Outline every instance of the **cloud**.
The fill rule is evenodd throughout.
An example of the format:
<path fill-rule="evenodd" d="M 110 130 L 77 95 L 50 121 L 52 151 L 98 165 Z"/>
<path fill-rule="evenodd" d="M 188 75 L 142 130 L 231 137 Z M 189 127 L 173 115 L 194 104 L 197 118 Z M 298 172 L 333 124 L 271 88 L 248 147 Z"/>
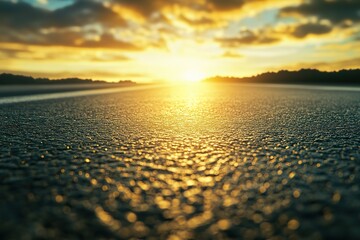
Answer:
<path fill-rule="evenodd" d="M 244 0 L 211 0 L 207 1 L 209 2 L 213 9 L 223 11 L 229 10 L 233 10 L 237 8 L 241 7 L 248 1 Z"/>
<path fill-rule="evenodd" d="M 220 43 L 223 47 L 234 48 L 245 46 L 272 45 L 270 44 L 280 43 L 286 40 L 291 39 L 301 41 L 310 36 L 315 35 L 319 36 L 329 34 L 336 28 L 327 23 L 319 22 L 307 22 L 305 23 L 293 23 L 285 25 L 279 27 L 273 26 L 266 26 L 266 27 L 254 30 L 241 30 L 237 36 L 231 37 L 216 38 L 216 41 Z"/>
<path fill-rule="evenodd" d="M 22 2 L 17 3 L 7 2 L 0 1 L 0 26 L 5 27 L 9 29 L 27 29 L 31 30 L 36 29 L 40 27 L 44 27 L 48 25 L 46 19 L 50 16 L 50 12 L 46 10 L 34 7 L 26 3 Z"/>
<path fill-rule="evenodd" d="M 53 10 L 39 8 L 22 1 L 16 2 L 6 1 L 0 2 L 0 31 L 4 33 L 0 37 L 0 42 L 8 42 L 44 46 L 60 46 L 94 48 L 111 48 L 135 51 L 150 48 L 167 49 L 167 43 L 174 34 L 170 36 L 159 29 L 168 29 L 177 34 L 177 38 L 190 37 L 197 41 L 210 41 L 213 36 L 206 35 L 206 31 L 224 29 L 235 18 L 240 20 L 243 14 L 225 13 L 237 9 L 243 9 L 249 5 L 254 10 L 268 5 L 271 1 L 265 0 L 258 0 L 254 1 L 246 0 L 213 0 L 207 1 L 195 0 L 110 0 L 106 2 L 95 0 L 77 0 L 73 4 Z M 274 43 L 278 41 L 277 37 L 259 34 L 254 32 L 243 33 L 231 38 L 215 39 L 224 46 L 238 46 L 244 44 L 253 44 L 257 45 Z M 129 10 L 141 15 L 147 21 L 137 22 L 126 14 Z M 90 33 L 89 26 L 96 29 L 94 33 Z"/>
<path fill-rule="evenodd" d="M 183 15 L 179 17 L 179 21 L 180 20 L 184 22 L 190 26 L 204 26 L 208 25 L 209 26 L 213 26 L 217 24 L 217 23 L 214 19 L 207 17 L 203 17 L 194 19 L 187 17 Z"/>
<path fill-rule="evenodd" d="M 289 15 L 297 15 L 303 17 L 316 17 L 321 20 L 321 19 L 325 19 L 330 21 L 336 24 L 349 20 L 353 22 L 360 22 L 360 17 L 359 13 L 360 5 L 360 1 L 356 0 L 311 0 L 297 6 L 292 6 L 281 9 L 280 14 L 284 16 Z"/>
<path fill-rule="evenodd" d="M 91 57 L 85 58 L 88 59 L 91 61 L 100 62 L 112 62 L 116 61 L 117 62 L 129 61 L 132 59 L 128 57 L 123 55 L 113 54 L 99 54 L 101 55 L 96 55 Z"/>
<path fill-rule="evenodd" d="M 124 7 L 132 10 L 138 13 L 143 16 L 149 16 L 155 12 L 160 11 L 162 7 L 173 4 L 175 2 L 172 0 L 168 1 L 154 0 L 135 0 L 137 1 L 131 0 L 112 0 L 112 3 L 118 4 L 120 7 Z"/>
<path fill-rule="evenodd" d="M 80 47 L 91 48 L 113 48 L 131 50 L 141 50 L 141 48 L 136 46 L 131 43 L 122 41 L 115 39 L 112 35 L 108 34 L 103 34 L 100 38 L 99 40 L 90 40 L 80 41 L 78 45 L 77 43 L 76 46 Z"/>
<path fill-rule="evenodd" d="M 304 23 L 306 24 L 301 24 L 297 25 L 291 34 L 292 35 L 297 38 L 303 38 L 311 34 L 320 35 L 325 34 L 331 32 L 333 28 L 329 25 L 317 23 Z"/>
<path fill-rule="evenodd" d="M 287 25 L 281 33 L 293 37 L 299 40 L 306 38 L 312 35 L 318 35 L 316 36 L 324 35 L 324 37 L 328 34 L 337 32 L 342 34 L 338 35 L 347 38 L 359 31 L 360 15 L 360 1 L 354 0 L 307 0 L 298 5 L 285 7 L 279 10 L 279 21 L 282 17 L 291 16 L 301 21 Z"/>
<path fill-rule="evenodd" d="M 125 22 L 122 18 L 110 9 L 103 6 L 102 4 L 90 1 L 77 1 L 72 5 L 52 11 L 34 7 L 24 2 L 13 3 L 5 1 L 7 2 L 0 2 L 0 25 L 9 29 L 25 29 L 30 31 L 53 27 L 58 28 L 82 26 L 96 23 L 100 23 L 106 26 L 124 26 Z"/>
<path fill-rule="evenodd" d="M 50 24 L 56 27 L 78 26 L 82 26 L 94 23 L 99 23 L 103 25 L 112 27 L 116 26 L 118 27 L 127 25 L 124 19 L 123 19 L 116 13 L 110 9 L 99 3 L 90 1 L 78 1 L 64 8 L 59 9 L 52 12 L 50 20 Z"/>
<path fill-rule="evenodd" d="M 39 51 L 39 47 L 19 48 L 3 45 L 5 46 L 0 46 L 0 59 L 9 59 L 16 60 L 21 59 L 21 60 L 44 61 L 54 60 L 63 61 L 79 61 L 104 62 L 120 62 L 131 61 L 132 59 L 124 55 L 122 51 L 114 51 L 114 49 L 105 49 L 92 51 L 87 49 L 79 50 L 75 52 L 71 49 L 60 51 L 57 49 L 52 48 L 45 51 Z"/>
<path fill-rule="evenodd" d="M 271 36 L 271 34 L 265 33 L 266 29 L 259 31 L 244 30 L 239 33 L 239 36 L 233 37 L 222 38 L 218 38 L 216 39 L 222 46 L 227 47 L 237 47 L 245 45 L 260 45 L 276 43 L 277 42 L 281 40 L 279 38 L 275 36 Z"/>
<path fill-rule="evenodd" d="M 0 47 L 0 58 L 5 58 L 3 59 L 12 58 L 18 58 L 19 54 L 26 53 L 31 53 L 31 51 L 24 49 L 18 49 L 10 48 Z"/>
<path fill-rule="evenodd" d="M 242 18 L 246 16 L 253 15 L 265 9 L 289 5 L 300 0 L 279 0 L 275 1 L 267 0 L 135 0 L 108 0 L 108 4 L 119 13 L 134 19 L 134 15 L 128 15 L 129 10 L 148 22 L 159 21 L 165 23 L 163 16 L 171 16 L 172 20 L 170 23 L 176 20 L 186 22 L 191 24 L 192 21 L 196 28 L 202 25 L 210 27 L 222 25 L 224 24 L 209 24 L 212 23 L 217 23 L 225 21 L 223 20 L 232 21 Z M 188 15 L 191 11 L 192 18 Z M 139 20 L 135 16 L 135 21 Z"/>
<path fill-rule="evenodd" d="M 50 29 L 71 28 L 77 27 L 80 28 L 94 24 L 101 25 L 103 30 L 107 29 L 122 28 L 126 29 L 143 28 L 153 28 L 157 24 L 167 25 L 173 28 L 178 28 L 175 22 L 182 22 L 193 28 L 200 28 L 203 30 L 224 27 L 232 21 L 240 19 L 249 13 L 245 12 L 249 9 L 253 13 L 260 9 L 263 9 L 272 5 L 277 6 L 285 0 L 278 0 L 275 4 L 268 0 L 209 0 L 209 1 L 197 0 L 109 0 L 105 2 L 97 0 L 77 0 L 72 4 L 65 7 L 54 10 L 36 7 L 22 1 L 18 2 L 4 1 L 0 2 L 0 29 L 9 34 L 15 35 L 27 33 L 25 31 L 33 33 L 42 30 Z M 135 27 L 134 23 L 127 13 L 128 9 L 144 17 L 146 21 Z M 227 11 L 237 10 L 244 9 L 244 13 L 227 13 Z M 288 3 L 293 1 L 287 0 Z"/>
<path fill-rule="evenodd" d="M 240 54 L 228 51 L 227 51 L 223 53 L 221 57 L 226 58 L 243 58 L 244 56 Z"/>
<path fill-rule="evenodd" d="M 7 42 L 41 46 L 61 46 L 68 47 L 91 48 L 104 48 L 123 49 L 129 51 L 138 51 L 142 50 L 142 48 L 131 43 L 116 39 L 110 34 L 104 34 L 97 36 L 97 39 L 86 39 L 82 33 L 80 32 L 68 30 L 59 30 L 48 33 L 34 32 L 28 32 L 24 31 L 20 32 L 11 32 L 6 35 L 0 35 L 0 42 Z"/>
<path fill-rule="evenodd" d="M 112 35 L 106 34 L 98 35 L 96 40 L 89 39 L 84 36 L 92 31 L 84 28 L 79 28 L 95 24 L 100 24 L 107 27 L 120 26 L 125 26 L 126 22 L 118 15 L 110 9 L 103 6 L 102 4 L 90 1 L 77 1 L 72 5 L 52 11 L 34 7 L 24 2 L 13 3 L 7 2 L 0 2 L 0 30 L 2 33 L 0 36 L 0 42 L 10 42 L 34 45 L 53 46 L 83 47 L 90 48 L 111 48 L 131 50 L 140 50 L 140 48 L 131 43 L 119 39 L 115 39 Z"/>

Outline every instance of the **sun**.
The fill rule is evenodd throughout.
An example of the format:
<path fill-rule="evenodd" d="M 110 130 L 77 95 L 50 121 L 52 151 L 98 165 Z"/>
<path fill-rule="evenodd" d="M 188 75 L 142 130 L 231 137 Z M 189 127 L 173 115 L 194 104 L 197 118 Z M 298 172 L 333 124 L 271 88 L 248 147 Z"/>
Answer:
<path fill-rule="evenodd" d="M 205 78 L 205 74 L 202 72 L 198 70 L 188 70 L 184 72 L 183 76 L 183 80 L 187 82 L 198 82 L 204 79 Z"/>

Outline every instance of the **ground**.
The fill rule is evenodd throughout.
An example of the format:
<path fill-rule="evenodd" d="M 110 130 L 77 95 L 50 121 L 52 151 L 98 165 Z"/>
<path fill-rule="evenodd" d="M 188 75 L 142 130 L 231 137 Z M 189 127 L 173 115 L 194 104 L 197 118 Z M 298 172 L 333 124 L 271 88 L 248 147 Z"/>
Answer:
<path fill-rule="evenodd" d="M 360 203 L 360 92 L 261 87 L 230 84 L 197 84 L 183 87 L 172 87 L 97 95 L 0 105 L 0 235 L 2 239 L 77 239 L 81 238 L 102 239 L 292 239 L 360 239 Z"/>

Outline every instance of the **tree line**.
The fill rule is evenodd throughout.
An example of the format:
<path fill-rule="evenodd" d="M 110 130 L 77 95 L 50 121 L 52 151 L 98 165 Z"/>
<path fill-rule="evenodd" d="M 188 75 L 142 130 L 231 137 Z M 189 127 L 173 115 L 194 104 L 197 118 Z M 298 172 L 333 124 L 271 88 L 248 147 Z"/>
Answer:
<path fill-rule="evenodd" d="M 360 69 L 342 70 L 339 71 L 325 72 L 314 69 L 300 69 L 302 70 L 294 71 L 283 70 L 276 72 L 268 72 L 260 74 L 255 76 L 249 77 L 236 77 L 218 76 L 205 79 L 206 82 L 222 82 L 245 83 L 265 83 L 288 84 L 301 84 L 324 85 L 360 85 Z"/>
<path fill-rule="evenodd" d="M 110 83 L 102 80 L 85 79 L 75 78 L 70 78 L 56 79 L 52 80 L 48 78 L 35 78 L 30 76 L 18 75 L 7 73 L 3 73 L 1 74 L 0 75 L 0 85 L 28 85 L 39 84 L 37 85 L 44 84 L 82 84 L 101 83 L 103 84 Z M 135 83 L 129 80 L 121 80 L 117 83 L 122 83 L 135 84 Z"/>

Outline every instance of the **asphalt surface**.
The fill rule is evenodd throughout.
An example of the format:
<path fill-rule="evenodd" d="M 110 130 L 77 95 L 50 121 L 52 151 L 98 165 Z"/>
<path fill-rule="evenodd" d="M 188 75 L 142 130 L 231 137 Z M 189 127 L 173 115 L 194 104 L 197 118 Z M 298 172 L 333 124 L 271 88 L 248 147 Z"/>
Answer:
<path fill-rule="evenodd" d="M 234 85 L 202 84 L 183 87 L 162 88 L 60 99 L 55 99 L 0 105 L 0 239 L 254 239 L 360 239 L 360 92 L 258 87 Z"/>

